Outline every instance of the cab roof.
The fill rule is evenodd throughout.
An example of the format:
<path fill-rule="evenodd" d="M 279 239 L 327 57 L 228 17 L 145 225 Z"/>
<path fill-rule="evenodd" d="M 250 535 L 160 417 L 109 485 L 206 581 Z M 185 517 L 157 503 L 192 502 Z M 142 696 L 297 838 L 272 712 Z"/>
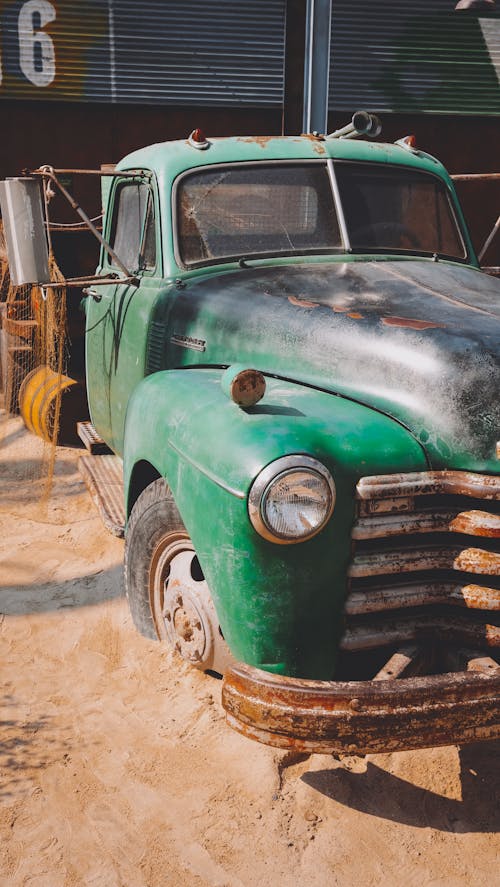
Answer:
<path fill-rule="evenodd" d="M 204 149 L 194 147 L 187 139 L 154 144 L 130 153 L 117 164 L 117 170 L 144 169 L 154 172 L 159 179 L 173 178 L 185 171 L 207 165 L 236 162 L 257 162 L 261 161 L 337 159 L 400 165 L 424 170 L 448 178 L 446 171 L 440 162 L 430 155 L 406 149 L 399 145 L 356 139 L 326 139 L 309 135 L 295 136 L 237 136 L 221 138 L 211 138 L 207 135 L 208 147 Z"/>

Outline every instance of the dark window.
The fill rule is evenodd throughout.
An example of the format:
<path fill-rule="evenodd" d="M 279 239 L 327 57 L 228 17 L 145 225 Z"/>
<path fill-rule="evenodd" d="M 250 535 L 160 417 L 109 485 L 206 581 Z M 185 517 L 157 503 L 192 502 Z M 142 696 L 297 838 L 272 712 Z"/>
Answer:
<path fill-rule="evenodd" d="M 327 169 L 325 164 L 298 164 L 266 165 L 258 163 L 243 167 L 226 167 L 193 173 L 182 180 L 177 191 L 178 238 L 181 261 L 187 265 L 253 255 L 289 255 L 316 252 L 326 252 L 342 247 Z"/>
<path fill-rule="evenodd" d="M 335 168 L 351 246 L 353 249 L 388 252 L 392 250 L 443 255 L 452 258 L 464 259 L 466 255 L 464 246 L 445 185 L 434 176 L 403 168 L 391 167 L 381 168 L 372 164 L 336 163 Z"/>
<path fill-rule="evenodd" d="M 142 251 L 142 268 L 152 270 L 156 267 L 156 231 L 154 213 L 154 205 L 152 196 L 150 192 L 148 201 Z"/>
<path fill-rule="evenodd" d="M 147 184 L 133 183 L 126 183 L 118 187 L 115 195 L 113 223 L 110 244 L 121 261 L 132 273 L 146 268 L 153 269 L 156 263 L 156 246 L 153 202 L 150 189 Z M 113 260 L 111 264 L 116 265 Z"/>

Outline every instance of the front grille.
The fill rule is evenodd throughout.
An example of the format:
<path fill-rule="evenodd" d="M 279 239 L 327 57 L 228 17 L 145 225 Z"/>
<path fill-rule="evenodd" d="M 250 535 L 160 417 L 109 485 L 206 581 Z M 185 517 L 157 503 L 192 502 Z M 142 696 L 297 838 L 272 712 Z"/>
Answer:
<path fill-rule="evenodd" d="M 463 667 L 460 663 L 476 660 L 500 647 L 500 477 L 453 471 L 435 471 L 361 478 L 356 488 L 357 516 L 352 532 L 353 554 L 349 571 L 349 593 L 345 604 L 346 629 L 342 643 L 343 651 L 396 650 L 402 645 L 414 642 L 435 652 L 442 661 L 437 670 L 453 670 L 446 658 L 455 660 L 457 669 Z"/>

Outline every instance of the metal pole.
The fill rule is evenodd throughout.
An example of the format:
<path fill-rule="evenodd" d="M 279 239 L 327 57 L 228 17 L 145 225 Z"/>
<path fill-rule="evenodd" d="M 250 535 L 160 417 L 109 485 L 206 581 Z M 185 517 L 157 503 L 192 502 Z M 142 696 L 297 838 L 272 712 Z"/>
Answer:
<path fill-rule="evenodd" d="M 331 30 L 332 0 L 308 0 L 307 8 L 304 94 L 303 129 L 304 133 L 318 132 L 323 134 L 327 132 Z"/>
<path fill-rule="evenodd" d="M 108 0 L 108 30 L 109 48 L 110 70 L 110 86 L 111 102 L 116 103 L 116 67 L 115 44 L 115 29 L 114 6 L 114 0 Z"/>
<path fill-rule="evenodd" d="M 464 182 L 469 181 L 494 181 L 500 179 L 500 173 L 480 173 L 476 174 L 455 174 L 451 175 L 452 181 L 460 181 Z"/>
<path fill-rule="evenodd" d="M 481 262 L 488 249 L 500 228 L 500 216 L 499 216 L 493 228 L 483 246 L 478 256 L 479 262 Z"/>

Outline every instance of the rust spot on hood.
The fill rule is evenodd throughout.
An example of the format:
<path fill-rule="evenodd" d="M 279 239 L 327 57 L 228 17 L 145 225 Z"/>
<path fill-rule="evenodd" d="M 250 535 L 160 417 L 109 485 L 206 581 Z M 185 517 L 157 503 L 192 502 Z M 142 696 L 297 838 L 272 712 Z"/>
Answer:
<path fill-rule="evenodd" d="M 334 313 L 342 314 L 346 314 L 347 317 L 354 319 L 363 319 L 364 315 L 358 311 L 352 310 L 347 306 L 343 306 L 333 305 L 332 309 Z"/>
<path fill-rule="evenodd" d="M 313 308 L 318 307 L 318 303 L 303 299 L 290 295 L 287 300 L 292 304 L 304 308 Z"/>
<path fill-rule="evenodd" d="M 426 321 L 412 318 L 394 317 L 385 317 L 381 319 L 385 325 L 407 328 L 418 330 L 422 330 L 434 328 L 444 328 L 443 324 L 430 321 Z"/>

